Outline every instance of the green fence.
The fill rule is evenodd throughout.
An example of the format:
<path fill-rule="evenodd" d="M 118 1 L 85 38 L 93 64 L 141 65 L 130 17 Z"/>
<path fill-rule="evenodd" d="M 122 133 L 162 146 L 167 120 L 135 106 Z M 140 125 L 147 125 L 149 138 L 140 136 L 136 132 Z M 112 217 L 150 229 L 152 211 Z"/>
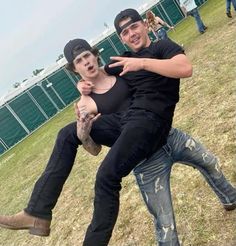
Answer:
<path fill-rule="evenodd" d="M 14 114 L 8 104 L 7 103 L 4 107 L 0 108 L 0 134 L 1 144 L 0 153 L 2 153 L 7 149 L 8 149 L 23 138 L 28 134 L 27 130 L 22 126 L 20 121 Z"/>
<path fill-rule="evenodd" d="M 76 82 L 81 78 L 69 72 L 63 67 L 62 67 L 41 80 L 0 107 L 0 154 L 4 153 L 7 150 L 23 139 L 63 109 L 80 96 L 76 87 Z M 185 18 L 178 4 L 178 0 L 163 0 L 149 8 L 158 16 L 171 25 L 175 25 Z M 112 34 L 108 35 L 96 44 L 101 54 L 101 59 L 103 63 L 109 62 L 111 55 L 118 55 L 128 49 L 120 40 L 117 34 L 114 31 Z M 196 0 L 198 6 L 204 3 L 204 0 Z M 150 34 L 151 39 L 155 38 Z M 141 14 L 144 18 L 145 13 Z"/>
<path fill-rule="evenodd" d="M 0 107 L 0 155 L 13 146 L 31 133 L 52 117 L 62 110 L 68 105 L 79 97 L 79 93 L 76 87 L 76 83 L 79 79 L 79 77 L 72 74 L 62 67 L 42 80 L 38 82 L 28 89 L 15 97 Z"/>

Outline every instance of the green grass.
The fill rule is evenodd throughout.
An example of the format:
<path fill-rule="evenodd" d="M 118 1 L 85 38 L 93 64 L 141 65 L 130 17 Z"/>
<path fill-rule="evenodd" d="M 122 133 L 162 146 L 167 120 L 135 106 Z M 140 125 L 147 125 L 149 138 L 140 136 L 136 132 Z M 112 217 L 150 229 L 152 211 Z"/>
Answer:
<path fill-rule="evenodd" d="M 169 36 L 180 44 L 184 44 L 187 54 L 194 66 L 194 74 L 192 78 L 183 80 L 181 86 L 181 99 L 176 110 L 174 126 L 181 128 L 200 140 L 213 152 L 218 155 L 221 161 L 221 166 L 227 178 L 236 185 L 235 146 L 235 80 L 236 76 L 235 71 L 236 63 L 235 36 L 236 16 L 232 19 L 228 19 L 225 14 L 225 2 L 218 0 L 209 0 L 200 10 L 202 17 L 208 28 L 205 34 L 199 35 L 196 29 L 194 20 L 189 17 L 178 25 L 175 32 L 170 32 Z M 236 246 L 236 212 L 225 212 L 217 199 L 199 173 L 191 168 L 177 164 L 173 169 L 171 180 L 172 194 L 179 236 L 184 246 Z M 81 245 L 88 224 L 91 218 L 93 199 L 93 185 L 97 167 L 108 149 L 104 148 L 102 154 L 97 157 L 91 157 L 81 148 L 70 177 L 64 187 L 63 192 L 54 210 L 51 236 L 47 238 L 33 237 L 25 231 L 12 231 L 0 229 L 0 246 L 74 246 Z M 35 182 L 43 170 L 51 153 L 57 133 L 63 126 L 74 120 L 74 115 L 72 105 L 58 115 L 45 125 L 0 158 L 0 214 L 11 214 L 22 210 L 26 205 Z M 123 183 L 123 189 L 121 193 L 121 205 L 120 214 L 110 244 L 112 246 L 150 246 L 155 245 L 154 229 L 151 216 L 146 210 L 132 175 L 128 176 Z"/>

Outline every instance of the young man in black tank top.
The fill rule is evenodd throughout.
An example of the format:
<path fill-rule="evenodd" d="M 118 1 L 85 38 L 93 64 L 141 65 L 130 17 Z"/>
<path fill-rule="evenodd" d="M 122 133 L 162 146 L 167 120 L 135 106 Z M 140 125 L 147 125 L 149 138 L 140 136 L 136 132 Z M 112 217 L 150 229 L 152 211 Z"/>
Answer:
<path fill-rule="evenodd" d="M 122 40 L 134 51 L 127 54 L 128 57 L 115 58 L 118 62 L 104 68 L 107 73 L 123 76 L 127 79 L 130 87 L 133 92 L 132 101 L 128 111 L 123 114 L 118 121 L 113 122 L 113 116 L 106 117 L 105 121 L 109 121 L 116 125 L 116 128 L 119 133 L 116 141 L 111 148 L 98 170 L 95 183 L 95 197 L 93 219 L 87 230 L 83 245 L 86 246 L 91 246 L 95 245 L 99 246 L 107 245 L 109 241 L 117 218 L 119 207 L 119 194 L 122 178 L 128 175 L 131 171 L 139 162 L 148 157 L 166 143 L 167 136 L 171 127 L 175 106 L 179 98 L 179 78 L 192 76 L 192 68 L 191 64 L 184 54 L 182 48 L 170 41 L 166 43 L 160 43 L 160 46 L 152 44 L 147 33 L 147 28 L 141 17 L 136 10 L 128 9 L 118 14 L 115 20 L 115 27 Z M 75 57 L 71 56 L 74 47 L 67 46 L 65 50 L 65 56 L 70 64 Z M 101 117 L 96 121 L 102 120 Z"/>

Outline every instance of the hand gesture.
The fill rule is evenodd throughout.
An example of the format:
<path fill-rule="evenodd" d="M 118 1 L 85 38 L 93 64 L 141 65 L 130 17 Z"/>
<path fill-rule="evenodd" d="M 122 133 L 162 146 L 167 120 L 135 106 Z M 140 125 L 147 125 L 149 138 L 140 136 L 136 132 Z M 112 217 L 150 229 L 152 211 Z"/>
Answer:
<path fill-rule="evenodd" d="M 78 107 L 76 103 L 74 105 L 75 111 L 77 118 L 77 135 L 78 137 L 81 141 L 82 142 L 86 141 L 89 137 L 90 132 L 92 127 L 93 122 L 101 115 L 100 113 L 96 115 L 92 114 L 89 114 L 86 110 L 86 106 Z"/>
<path fill-rule="evenodd" d="M 96 116 L 92 114 L 86 114 L 83 120 L 78 119 L 77 122 L 77 135 L 79 139 L 80 139 L 82 143 L 86 141 L 89 137 L 93 123 L 100 115 L 101 114 L 97 114 Z"/>
<path fill-rule="evenodd" d="M 123 67 L 123 71 L 119 74 L 121 76 L 127 73 L 128 72 L 133 71 L 137 71 L 142 70 L 144 66 L 143 63 L 143 59 L 141 58 L 136 58 L 124 57 L 114 56 L 116 57 L 111 57 L 111 60 L 117 61 L 117 62 L 110 64 L 109 67 L 114 67 L 121 66 Z"/>

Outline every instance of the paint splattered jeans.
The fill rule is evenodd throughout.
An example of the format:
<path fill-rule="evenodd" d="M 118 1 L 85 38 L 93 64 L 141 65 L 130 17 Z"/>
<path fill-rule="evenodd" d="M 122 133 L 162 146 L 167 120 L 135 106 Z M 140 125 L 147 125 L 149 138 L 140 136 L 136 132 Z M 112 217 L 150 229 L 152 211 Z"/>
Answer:
<path fill-rule="evenodd" d="M 171 129 L 167 144 L 158 151 L 148 160 L 144 161 L 137 166 L 134 170 L 135 175 L 144 200 L 150 212 L 154 217 L 157 240 L 160 246 L 180 246 L 178 238 L 175 221 L 170 190 L 170 174 L 172 166 L 175 162 L 186 164 L 191 166 L 199 170 L 218 197 L 222 204 L 229 204 L 236 201 L 236 189 L 227 181 L 219 167 L 217 158 L 199 143 L 185 133 L 184 133 L 177 129 Z"/>

